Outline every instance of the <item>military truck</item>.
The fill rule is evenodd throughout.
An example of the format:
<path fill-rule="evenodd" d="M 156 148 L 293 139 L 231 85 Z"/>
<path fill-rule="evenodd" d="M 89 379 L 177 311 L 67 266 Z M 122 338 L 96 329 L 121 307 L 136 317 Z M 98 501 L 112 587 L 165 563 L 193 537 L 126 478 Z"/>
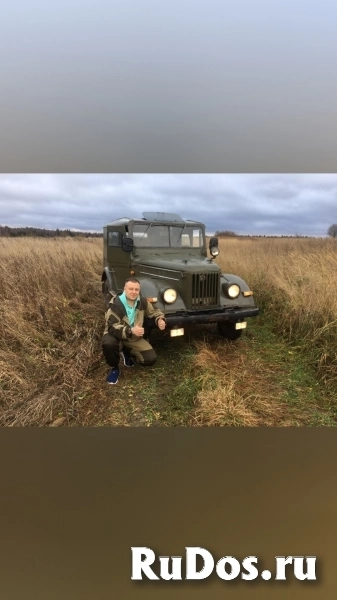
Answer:
<path fill-rule="evenodd" d="M 164 312 L 167 322 L 167 329 L 172 337 L 184 335 L 185 327 L 189 325 L 197 326 L 201 324 L 216 323 L 219 333 L 224 337 L 231 340 L 237 340 L 247 326 L 246 318 L 258 316 L 260 310 L 255 305 L 252 291 L 244 280 L 237 275 L 222 273 L 215 260 L 219 253 L 217 237 L 211 237 L 209 241 L 209 258 L 207 252 L 205 225 L 194 220 L 183 220 L 178 214 L 158 212 L 143 212 L 141 218 L 118 218 L 103 227 L 104 240 L 103 269 L 101 279 L 106 308 L 112 296 L 122 292 L 125 280 L 130 277 L 136 277 L 140 282 L 142 295 Z M 144 323 L 145 327 L 149 327 L 151 323 Z"/>

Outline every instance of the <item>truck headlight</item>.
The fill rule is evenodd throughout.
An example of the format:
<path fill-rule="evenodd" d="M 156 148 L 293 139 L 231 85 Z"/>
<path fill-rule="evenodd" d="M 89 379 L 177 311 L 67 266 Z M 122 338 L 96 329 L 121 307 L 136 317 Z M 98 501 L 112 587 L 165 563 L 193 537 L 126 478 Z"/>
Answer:
<path fill-rule="evenodd" d="M 241 290 L 239 285 L 237 284 L 224 283 L 222 287 L 222 288 L 224 292 L 229 298 L 234 299 L 238 297 L 239 295 Z"/>
<path fill-rule="evenodd" d="M 219 255 L 219 248 L 214 246 L 210 248 L 210 252 L 213 258 L 214 256 L 214 258 Z"/>
<path fill-rule="evenodd" d="M 163 293 L 163 298 L 165 302 L 165 303 L 169 304 L 174 303 L 177 298 L 177 291 L 172 288 L 167 288 Z"/>

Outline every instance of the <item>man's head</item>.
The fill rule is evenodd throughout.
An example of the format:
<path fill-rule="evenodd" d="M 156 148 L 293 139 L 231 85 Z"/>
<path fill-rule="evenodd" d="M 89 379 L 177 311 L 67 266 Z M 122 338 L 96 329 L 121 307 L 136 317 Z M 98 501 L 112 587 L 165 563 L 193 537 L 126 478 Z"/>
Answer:
<path fill-rule="evenodd" d="M 125 281 L 124 289 L 125 295 L 128 300 L 134 301 L 139 296 L 140 292 L 140 282 L 135 278 L 130 278 Z"/>

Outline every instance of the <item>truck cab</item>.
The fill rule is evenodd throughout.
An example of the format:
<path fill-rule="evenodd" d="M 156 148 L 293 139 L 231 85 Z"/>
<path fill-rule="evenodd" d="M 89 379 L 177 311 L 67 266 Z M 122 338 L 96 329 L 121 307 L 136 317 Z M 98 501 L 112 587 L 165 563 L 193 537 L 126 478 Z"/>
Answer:
<path fill-rule="evenodd" d="M 257 316 L 260 310 L 255 306 L 253 293 L 245 281 L 237 275 L 222 273 L 215 260 L 219 253 L 217 237 L 210 238 L 207 249 L 205 225 L 197 221 L 185 220 L 173 213 L 144 212 L 141 218 L 121 218 L 108 223 L 103 229 L 104 238 L 103 267 L 101 278 L 106 307 L 113 296 L 122 293 L 126 278 L 135 277 L 140 281 L 142 295 L 165 313 L 168 329 L 172 337 L 185 334 L 185 326 L 216 322 L 220 334 L 229 339 L 236 340 L 247 326 L 247 318 Z"/>

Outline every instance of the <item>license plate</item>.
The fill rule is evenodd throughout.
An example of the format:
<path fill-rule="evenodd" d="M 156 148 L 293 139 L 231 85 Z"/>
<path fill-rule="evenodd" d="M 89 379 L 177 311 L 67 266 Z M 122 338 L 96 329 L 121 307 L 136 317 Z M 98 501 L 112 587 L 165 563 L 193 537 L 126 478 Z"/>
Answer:
<path fill-rule="evenodd" d="M 243 329 L 247 327 L 247 322 L 236 322 L 235 327 L 235 329 Z"/>
<path fill-rule="evenodd" d="M 170 336 L 172 337 L 184 335 L 184 328 L 180 328 L 178 329 L 171 329 L 170 332 Z"/>

